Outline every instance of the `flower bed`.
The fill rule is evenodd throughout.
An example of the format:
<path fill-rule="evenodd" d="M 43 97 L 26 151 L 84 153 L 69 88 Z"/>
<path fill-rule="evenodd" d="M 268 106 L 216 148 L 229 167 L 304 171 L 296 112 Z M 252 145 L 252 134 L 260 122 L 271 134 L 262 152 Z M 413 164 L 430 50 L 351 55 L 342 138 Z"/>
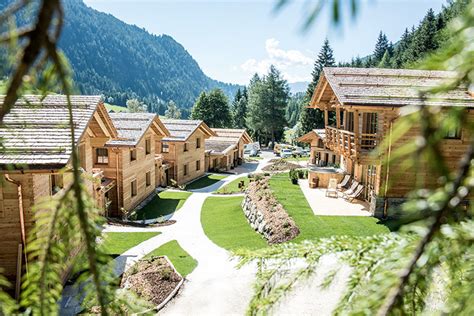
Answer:
<path fill-rule="evenodd" d="M 125 272 L 122 278 L 121 287 L 126 288 L 131 290 L 141 297 L 149 301 L 158 306 L 157 309 L 161 308 L 177 291 L 177 289 L 181 286 L 183 279 L 181 275 L 177 272 L 169 261 L 164 257 L 150 257 L 152 258 L 143 259 L 139 261 L 133 266 Z"/>
<path fill-rule="evenodd" d="M 282 205 L 277 201 L 269 187 L 269 177 L 264 177 L 249 183 L 242 205 L 243 210 L 249 223 L 252 227 L 266 238 L 269 244 L 282 243 L 293 239 L 299 234 L 299 230 L 294 221 L 284 209 Z"/>

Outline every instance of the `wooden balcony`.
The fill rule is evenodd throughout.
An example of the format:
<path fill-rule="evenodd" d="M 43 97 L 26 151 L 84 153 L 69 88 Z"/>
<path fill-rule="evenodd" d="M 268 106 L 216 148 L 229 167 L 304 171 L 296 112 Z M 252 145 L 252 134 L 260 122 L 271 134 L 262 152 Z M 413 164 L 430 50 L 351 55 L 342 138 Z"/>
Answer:
<path fill-rule="evenodd" d="M 327 147 L 337 154 L 353 159 L 357 159 L 361 157 L 361 155 L 367 155 L 380 143 L 377 134 L 360 133 L 357 135 L 353 132 L 335 128 L 335 127 L 326 126 L 326 137 L 325 142 Z"/>

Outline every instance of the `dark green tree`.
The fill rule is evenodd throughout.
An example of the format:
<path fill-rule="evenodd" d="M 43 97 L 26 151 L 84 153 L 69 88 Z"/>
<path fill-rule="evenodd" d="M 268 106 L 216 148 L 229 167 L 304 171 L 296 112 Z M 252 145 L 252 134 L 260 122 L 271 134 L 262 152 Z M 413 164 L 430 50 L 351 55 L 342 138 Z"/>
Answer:
<path fill-rule="evenodd" d="M 329 42 L 326 38 L 315 62 L 312 74 L 312 80 L 307 89 L 304 104 L 308 105 L 310 101 L 322 71 L 324 67 L 333 66 L 335 65 L 335 61 L 333 55 L 333 51 L 329 44 Z M 313 129 L 318 128 L 324 128 L 324 116 L 323 112 L 317 109 L 311 109 L 304 106 L 301 112 L 299 120 L 301 126 L 300 130 L 302 134 L 306 133 Z"/>
<path fill-rule="evenodd" d="M 286 123 L 285 115 L 289 97 L 289 88 L 286 80 L 283 79 L 280 72 L 272 65 L 267 75 L 260 79 L 257 75 L 253 77 L 249 86 L 249 94 L 247 123 L 253 134 L 261 141 L 266 142 L 270 141 L 274 143 L 281 140 Z"/>
<path fill-rule="evenodd" d="M 192 109 L 191 115 L 191 119 L 203 120 L 208 126 L 216 128 L 231 127 L 232 123 L 232 119 L 229 107 L 229 103 L 227 98 L 223 91 L 219 89 L 214 89 L 208 93 L 204 92 L 201 93 Z"/>
<path fill-rule="evenodd" d="M 248 101 L 247 90 L 245 86 L 242 91 L 239 88 L 235 96 L 233 103 L 232 110 L 233 122 L 233 126 L 236 128 L 247 128 L 246 122 L 247 112 L 247 107 Z"/>
<path fill-rule="evenodd" d="M 381 61 L 385 53 L 389 48 L 389 43 L 387 38 L 385 34 L 381 31 L 380 30 L 379 36 L 378 36 L 374 51 L 373 56 L 374 59 L 377 64 Z"/>

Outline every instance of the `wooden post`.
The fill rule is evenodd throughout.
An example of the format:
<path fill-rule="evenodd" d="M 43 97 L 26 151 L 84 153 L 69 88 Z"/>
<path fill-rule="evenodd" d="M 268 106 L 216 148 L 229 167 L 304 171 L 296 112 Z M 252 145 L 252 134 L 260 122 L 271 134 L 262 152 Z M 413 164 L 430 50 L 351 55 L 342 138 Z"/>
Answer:
<path fill-rule="evenodd" d="M 23 248 L 22 243 L 19 243 L 18 245 L 17 260 L 17 269 L 15 289 L 15 299 L 18 300 L 19 300 L 20 296 L 21 285 L 22 271 L 22 266 Z"/>
<path fill-rule="evenodd" d="M 359 142 L 359 129 L 360 131 L 359 122 L 359 112 L 357 109 L 354 113 L 354 141 L 355 145 L 356 155 L 358 155 L 360 149 Z"/>
<path fill-rule="evenodd" d="M 329 124 L 328 111 L 326 108 L 324 111 L 324 118 L 325 126 L 328 126 Z"/>

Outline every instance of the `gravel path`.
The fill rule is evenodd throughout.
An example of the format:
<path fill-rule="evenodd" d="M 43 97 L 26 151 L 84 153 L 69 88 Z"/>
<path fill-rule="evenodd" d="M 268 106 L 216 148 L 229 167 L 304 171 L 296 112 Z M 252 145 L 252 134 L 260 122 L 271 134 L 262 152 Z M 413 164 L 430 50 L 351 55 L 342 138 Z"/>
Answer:
<path fill-rule="evenodd" d="M 198 265 L 194 271 L 188 275 L 185 284 L 178 294 L 160 313 L 164 315 L 244 315 L 253 293 L 253 283 L 255 279 L 256 265 L 251 264 L 236 270 L 236 262 L 226 250 L 219 247 L 206 237 L 200 220 L 203 203 L 215 190 L 239 177 L 246 175 L 245 171 L 249 172 L 260 171 L 268 162 L 271 158 L 260 160 L 257 167 L 253 166 L 248 170 L 241 166 L 240 174 L 232 175 L 208 187 L 192 191 L 192 195 L 188 198 L 179 211 L 174 214 L 172 218 L 176 223 L 169 226 L 148 228 L 116 226 L 112 225 L 106 226 L 105 232 L 125 232 L 158 231 L 162 234 L 151 238 L 130 249 L 115 259 L 116 263 L 115 272 L 119 275 L 144 256 L 155 249 L 172 240 L 177 240 L 181 247 L 198 261 Z M 316 285 L 324 274 L 317 274 L 314 278 L 297 286 L 295 291 L 279 305 L 275 307 L 273 314 L 282 315 L 307 315 L 316 313 L 320 315 L 329 315 L 335 306 L 344 282 L 339 281 L 328 291 L 322 291 Z M 72 296 L 76 293 L 70 288 L 66 288 L 64 296 L 61 315 L 71 315 L 79 308 Z M 322 265 L 322 271 L 326 271 L 335 265 L 332 259 Z"/>

